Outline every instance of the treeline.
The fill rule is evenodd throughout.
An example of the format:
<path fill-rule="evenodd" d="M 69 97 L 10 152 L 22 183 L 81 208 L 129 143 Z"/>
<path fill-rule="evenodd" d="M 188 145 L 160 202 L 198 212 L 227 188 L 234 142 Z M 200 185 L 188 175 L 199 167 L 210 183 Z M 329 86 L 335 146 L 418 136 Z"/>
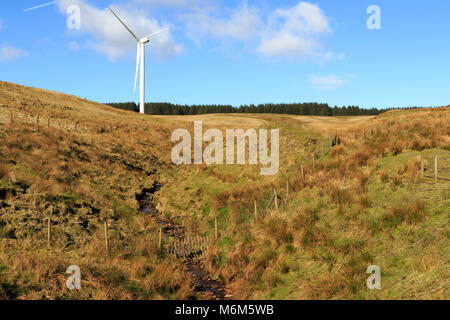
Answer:
<path fill-rule="evenodd" d="M 327 104 L 313 103 L 270 104 L 250 105 L 242 105 L 239 107 L 234 107 L 230 105 L 180 105 L 168 103 L 145 103 L 145 113 L 151 115 L 192 115 L 203 114 L 226 113 L 255 113 L 278 114 L 303 115 L 332 116 L 350 116 L 379 115 L 387 110 L 380 110 L 375 108 L 371 109 L 362 109 L 357 106 L 331 107 Z M 108 103 L 113 107 L 132 111 L 139 112 L 139 106 L 133 102 L 125 103 Z"/>

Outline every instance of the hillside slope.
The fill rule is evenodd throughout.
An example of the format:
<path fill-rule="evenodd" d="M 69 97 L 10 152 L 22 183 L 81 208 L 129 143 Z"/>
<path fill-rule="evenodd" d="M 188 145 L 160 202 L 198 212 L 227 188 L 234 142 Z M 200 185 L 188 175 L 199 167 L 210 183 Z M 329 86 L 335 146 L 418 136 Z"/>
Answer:
<path fill-rule="evenodd" d="M 138 195 L 154 186 L 158 179 L 158 172 L 169 164 L 170 154 L 166 152 L 172 130 L 169 124 L 162 125 L 152 119 L 67 95 L 0 82 L 0 91 L 0 236 L 0 298 L 55 299 L 81 298 L 85 299 L 184 298 L 194 294 L 182 263 L 173 257 L 160 256 L 156 246 L 156 226 L 150 218 L 138 214 Z M 65 286 L 66 270 L 72 263 L 81 267 L 84 289 L 78 294 L 69 292 Z M 105 251 L 104 221 L 108 221 L 110 258 Z M 47 224 L 46 217 L 51 219 L 51 249 L 46 248 Z"/>
<path fill-rule="evenodd" d="M 203 260 L 210 273 L 223 280 L 238 299 L 449 299 L 450 230 L 450 107 L 434 109 L 393 111 L 374 118 L 335 118 L 247 115 L 254 118 L 266 120 L 265 126 L 280 129 L 280 155 L 281 169 L 277 175 L 269 179 L 258 177 L 257 169 L 249 166 L 216 166 L 190 167 L 174 171 L 169 169 L 166 174 L 169 180 L 159 199 L 160 209 L 196 233 L 212 234 L 216 217 L 220 239 Z M 367 268 L 372 265 L 380 266 L 382 274 L 382 290 L 368 290 L 366 286 Z M 337 134 L 341 144 L 330 149 L 329 135 Z M 280 197 L 278 210 L 270 200 L 274 188 Z M 435 157 L 438 161 L 438 178 L 435 182 Z M 221 117 L 208 116 L 218 121 Z"/>
<path fill-rule="evenodd" d="M 162 116 L 143 116 L 59 93 L 0 82 L 0 266 L 0 299 L 208 299 L 212 297 L 200 290 L 182 260 L 158 248 L 160 224 L 157 220 L 171 222 L 163 230 L 161 239 L 163 248 L 174 240 L 173 233 L 180 229 L 187 237 L 213 238 L 217 224 L 218 236 L 197 262 L 235 298 L 255 299 L 408 299 L 449 298 L 450 130 L 450 108 L 423 110 L 394 111 L 375 117 L 302 117 L 279 115 L 209 115 L 178 117 Z M 204 128 L 280 129 L 280 169 L 277 175 L 262 177 L 259 173 L 260 166 L 243 165 L 229 166 L 217 165 L 175 166 L 171 164 L 171 133 L 178 128 L 185 128 L 192 132 L 193 121 L 202 121 Z M 73 264 L 80 266 L 82 273 L 82 291 L 69 292 L 65 286 L 67 267 Z M 367 267 L 373 264 L 380 266 L 382 273 L 382 290 L 369 291 L 366 287 Z M 156 218 L 137 210 L 144 204 L 154 206 L 161 215 Z M 269 202 L 275 188 L 280 198 L 277 209 Z M 47 219 L 51 218 L 51 242 L 47 249 Z M 105 250 L 105 221 L 108 226 L 109 251 Z M 438 182 L 434 176 L 434 157 L 438 155 Z M 339 145 L 332 147 L 329 138 L 336 135 Z M 422 174 L 420 157 L 424 158 L 424 170 Z"/>

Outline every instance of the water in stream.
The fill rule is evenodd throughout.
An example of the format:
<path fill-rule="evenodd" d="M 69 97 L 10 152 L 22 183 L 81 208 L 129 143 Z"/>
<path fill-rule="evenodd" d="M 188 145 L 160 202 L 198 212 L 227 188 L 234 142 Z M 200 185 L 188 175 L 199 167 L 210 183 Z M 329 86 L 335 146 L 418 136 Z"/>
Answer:
<path fill-rule="evenodd" d="M 218 281 L 212 280 L 209 274 L 202 266 L 200 260 L 184 253 L 189 251 L 180 249 L 175 253 L 177 257 L 183 260 L 189 273 L 193 276 L 195 288 L 195 291 L 212 295 L 212 299 L 223 300 L 226 298 L 226 293 L 224 285 Z M 156 184 L 151 188 L 142 191 L 144 192 L 136 197 L 140 204 L 139 212 L 142 214 L 147 214 L 154 218 L 156 222 L 163 227 L 163 232 L 168 234 L 176 240 L 180 240 L 184 239 L 184 231 L 181 227 L 173 225 L 173 224 L 163 219 L 161 214 L 155 207 L 152 201 L 143 201 L 148 199 L 148 194 L 152 195 L 161 189 L 163 185 Z"/>

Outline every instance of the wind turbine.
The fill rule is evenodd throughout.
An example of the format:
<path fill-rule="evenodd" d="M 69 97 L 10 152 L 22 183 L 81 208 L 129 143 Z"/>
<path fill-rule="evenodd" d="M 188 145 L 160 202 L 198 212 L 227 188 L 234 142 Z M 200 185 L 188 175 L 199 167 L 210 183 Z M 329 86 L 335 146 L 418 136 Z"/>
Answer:
<path fill-rule="evenodd" d="M 143 38 L 139 39 L 126 25 L 115 13 L 109 6 L 108 8 L 111 12 L 127 30 L 137 42 L 137 53 L 136 70 L 134 86 L 134 91 L 136 91 L 137 78 L 139 71 L 140 73 L 140 113 L 143 114 L 145 113 L 145 44 L 150 42 L 150 38 L 166 30 L 167 29 L 163 29 L 153 33 Z M 139 70 L 140 65 L 140 72 Z"/>

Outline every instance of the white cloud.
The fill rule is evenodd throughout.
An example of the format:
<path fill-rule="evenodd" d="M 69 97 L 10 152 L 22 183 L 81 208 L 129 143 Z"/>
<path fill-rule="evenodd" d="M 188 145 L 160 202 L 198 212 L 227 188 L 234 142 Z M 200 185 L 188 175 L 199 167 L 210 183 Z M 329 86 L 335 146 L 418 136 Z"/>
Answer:
<path fill-rule="evenodd" d="M 241 7 L 234 10 L 230 10 L 229 14 L 229 18 L 219 18 L 214 16 L 214 11 L 218 11 L 216 7 L 197 8 L 191 13 L 182 15 L 181 18 L 185 21 L 187 35 L 196 42 L 199 43 L 201 39 L 206 38 L 231 39 L 233 40 L 248 41 L 252 39 L 259 34 L 264 25 L 257 7 L 250 7 L 245 3 Z"/>
<path fill-rule="evenodd" d="M 0 48 L 0 62 L 3 62 L 16 60 L 22 57 L 27 55 L 27 54 L 24 50 L 5 44 L 3 44 Z"/>
<path fill-rule="evenodd" d="M 167 17 L 178 24 L 176 28 L 184 31 L 186 36 L 192 40 L 199 46 L 204 41 L 216 41 L 219 48 L 225 48 L 231 53 L 234 44 L 244 45 L 244 50 L 272 60 L 286 59 L 295 61 L 311 59 L 321 63 L 333 60 L 345 60 L 345 54 L 334 53 L 327 49 L 324 42 L 325 37 L 332 33 L 328 19 L 318 4 L 301 1 L 294 6 L 286 8 L 280 8 L 269 11 L 266 6 L 251 6 L 244 0 L 241 5 L 234 8 L 226 7 L 226 1 L 212 0 L 122 0 L 123 5 L 113 7 L 117 13 L 140 38 L 164 27 L 174 30 L 174 25 L 150 17 L 150 13 L 160 12 L 156 8 L 161 8 Z M 113 59 L 117 59 L 135 50 L 136 44 L 130 35 L 106 8 L 100 9 L 91 4 L 91 0 L 56 0 L 57 5 L 63 15 L 68 5 L 78 5 L 81 10 L 81 31 L 90 35 L 95 39 L 90 43 L 80 44 L 83 48 L 89 46 Z M 182 53 L 183 45 L 175 43 L 169 30 L 155 37 L 149 49 L 158 59 L 166 59 Z M 171 9 L 170 14 L 164 9 Z"/>
<path fill-rule="evenodd" d="M 187 14 L 181 15 L 180 18 L 186 27 L 188 37 L 192 39 L 199 45 L 203 39 L 215 39 L 221 41 L 238 41 L 246 44 L 263 57 L 274 59 L 281 59 L 298 60 L 312 58 L 322 61 L 326 61 L 340 57 L 325 49 L 322 41 L 324 37 L 332 33 L 328 20 L 324 13 L 319 6 L 306 2 L 301 2 L 290 8 L 276 9 L 271 12 L 267 12 L 261 8 L 249 6 L 245 1 L 241 6 L 231 10 L 218 6 L 213 6 L 198 8 Z"/>
<path fill-rule="evenodd" d="M 66 8 L 70 5 L 76 5 L 80 7 L 81 15 L 81 28 L 80 32 L 85 32 L 91 35 L 95 40 L 90 46 L 96 50 L 107 55 L 112 60 L 123 57 L 132 50 L 136 50 L 136 42 L 126 30 L 116 19 L 107 8 L 103 9 L 99 9 L 89 3 L 85 0 L 57 0 L 57 4 L 62 14 L 66 14 Z M 170 29 L 170 25 L 162 23 L 155 19 L 146 17 L 145 11 L 139 9 L 131 3 L 126 6 L 114 6 L 113 9 L 138 37 L 143 37 L 163 28 L 168 28 L 169 30 L 161 33 L 154 37 L 151 43 L 147 47 L 158 59 L 162 60 L 170 58 L 183 52 L 182 46 L 175 43 L 172 39 Z"/>
<path fill-rule="evenodd" d="M 313 88 L 313 89 L 320 90 L 335 90 L 343 86 L 349 82 L 349 81 L 355 77 L 354 75 L 346 75 L 342 77 L 335 75 L 331 74 L 333 75 L 323 76 L 322 77 L 313 75 L 309 77 L 309 81 Z"/>
<path fill-rule="evenodd" d="M 300 34 L 311 33 L 326 33 L 331 31 L 326 17 L 318 5 L 314 5 L 307 2 L 301 2 L 291 9 L 278 9 L 274 12 L 271 23 L 273 24 L 279 23 L 282 29 L 286 31 L 300 33 Z"/>
<path fill-rule="evenodd" d="M 267 39 L 262 39 L 259 51 L 261 54 L 269 57 L 286 58 L 294 59 L 299 57 L 304 58 L 310 57 L 316 51 L 318 44 L 313 40 L 295 36 L 287 32 L 282 32 L 271 38 Z"/>
<path fill-rule="evenodd" d="M 331 53 L 324 50 L 320 38 L 332 32 L 328 22 L 327 18 L 318 5 L 314 5 L 306 2 L 301 2 L 289 9 L 277 9 L 269 18 L 269 23 L 258 50 L 261 55 L 271 58 L 284 58 L 297 59 L 318 58 L 325 60 L 330 58 Z"/>

